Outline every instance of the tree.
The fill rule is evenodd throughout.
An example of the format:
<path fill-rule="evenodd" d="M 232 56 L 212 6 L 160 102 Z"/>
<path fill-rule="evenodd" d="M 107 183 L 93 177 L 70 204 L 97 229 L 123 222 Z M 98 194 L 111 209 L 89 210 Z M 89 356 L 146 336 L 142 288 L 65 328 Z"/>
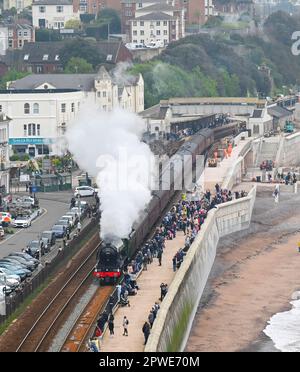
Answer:
<path fill-rule="evenodd" d="M 67 29 L 80 29 L 81 27 L 81 22 L 79 20 L 75 19 L 71 19 L 66 22 L 65 27 Z"/>
<path fill-rule="evenodd" d="M 96 43 L 89 40 L 88 41 L 84 39 L 80 38 L 76 38 L 74 39 L 68 40 L 64 46 L 61 50 L 60 55 L 60 59 L 65 69 L 69 61 L 73 57 L 78 57 L 84 60 L 93 66 L 94 68 L 101 63 L 105 62 L 105 57 L 100 51 Z"/>
<path fill-rule="evenodd" d="M 66 72 L 64 73 L 89 73 L 93 72 L 93 66 L 84 59 L 82 58 L 76 57 L 72 57 L 68 62 L 64 71 Z"/>
<path fill-rule="evenodd" d="M 120 33 L 121 31 L 121 20 L 119 15 L 117 11 L 113 9 L 109 8 L 106 9 L 102 10 L 98 13 L 98 15 L 96 21 L 97 24 L 102 25 L 109 25 L 109 33 Z"/>
<path fill-rule="evenodd" d="M 1 89 L 5 89 L 7 88 L 6 86 L 7 82 L 14 81 L 22 78 L 30 74 L 27 72 L 20 72 L 14 69 L 13 69 L 9 71 L 1 78 L 0 85 Z"/>

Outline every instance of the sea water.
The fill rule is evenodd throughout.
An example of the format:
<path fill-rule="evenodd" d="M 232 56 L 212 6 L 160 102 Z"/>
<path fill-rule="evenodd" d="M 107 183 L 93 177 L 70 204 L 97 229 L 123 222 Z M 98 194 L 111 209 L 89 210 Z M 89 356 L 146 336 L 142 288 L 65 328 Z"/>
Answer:
<path fill-rule="evenodd" d="M 267 336 L 271 338 L 274 343 L 274 346 L 279 350 L 283 352 L 300 352 L 300 292 L 295 292 L 292 297 L 293 301 L 291 301 L 292 309 L 289 311 L 284 312 L 275 314 L 268 322 L 268 326 L 265 328 L 264 332 Z"/>

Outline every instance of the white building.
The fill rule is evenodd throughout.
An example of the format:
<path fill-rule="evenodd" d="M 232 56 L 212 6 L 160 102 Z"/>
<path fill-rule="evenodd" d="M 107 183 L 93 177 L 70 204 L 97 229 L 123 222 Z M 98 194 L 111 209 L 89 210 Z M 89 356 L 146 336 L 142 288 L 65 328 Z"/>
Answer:
<path fill-rule="evenodd" d="M 0 113 L 0 194 L 5 195 L 9 190 L 9 148 L 8 142 L 9 140 L 9 127 L 10 119 L 4 113 Z"/>
<path fill-rule="evenodd" d="M 73 8 L 73 4 L 71 0 L 37 0 L 32 5 L 32 12 L 33 26 L 37 28 L 59 29 L 63 29 L 68 21 L 72 19 L 79 19 L 79 12 L 74 12 Z"/>
<path fill-rule="evenodd" d="M 15 8 L 19 14 L 23 9 L 28 7 L 32 5 L 33 0 L 3 0 L 3 8 L 4 10 L 8 10 L 12 8 Z"/>
<path fill-rule="evenodd" d="M 2 112 L 9 116 L 11 120 L 9 128 L 9 143 L 14 151 L 20 153 L 28 153 L 32 156 L 34 156 L 56 152 L 56 147 L 52 145 L 57 144 L 57 139 L 62 137 L 66 130 L 68 122 L 75 117 L 77 111 L 79 110 L 80 104 L 83 100 L 83 92 L 78 90 L 58 90 L 54 91 L 46 89 L 42 86 L 38 86 L 32 90 L 9 90 L 6 92 L 0 91 L 0 108 Z"/>
<path fill-rule="evenodd" d="M 141 1 L 137 6 L 135 14 L 135 18 L 130 21 L 130 26 L 131 32 L 130 36 L 131 42 L 141 44 L 148 45 L 151 43 L 162 43 L 167 46 L 170 42 L 178 40 L 185 36 L 185 16 L 184 9 L 177 9 L 172 1 L 159 3 L 150 1 L 144 2 Z"/>
<path fill-rule="evenodd" d="M 70 121 L 74 118 L 82 103 L 87 99 L 98 104 L 102 110 L 107 111 L 120 107 L 128 111 L 137 113 L 144 110 L 144 81 L 141 74 L 136 77 L 132 77 L 132 83 L 118 85 L 114 77 L 102 66 L 97 74 L 33 74 L 10 84 L 9 91 L 0 91 L 0 109 L 12 119 L 9 134 L 9 142 L 15 152 L 22 153 L 29 153 L 32 157 L 44 154 L 56 154 L 59 150 L 60 139 L 64 134 Z"/>

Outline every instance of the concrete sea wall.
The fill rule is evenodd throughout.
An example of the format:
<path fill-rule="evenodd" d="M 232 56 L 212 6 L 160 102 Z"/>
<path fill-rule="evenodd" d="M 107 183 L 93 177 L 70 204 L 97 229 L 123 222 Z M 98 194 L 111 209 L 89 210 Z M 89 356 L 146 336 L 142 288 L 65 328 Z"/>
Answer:
<path fill-rule="evenodd" d="M 240 199 L 220 205 L 217 209 L 210 211 L 201 231 L 190 248 L 182 264 L 170 286 L 168 293 L 163 302 L 153 327 L 144 352 L 167 352 L 182 351 L 185 347 L 196 311 L 216 256 L 216 251 L 220 238 L 229 234 L 249 227 L 251 220 L 253 208 L 256 196 L 256 187 L 254 187 L 246 198 Z"/>

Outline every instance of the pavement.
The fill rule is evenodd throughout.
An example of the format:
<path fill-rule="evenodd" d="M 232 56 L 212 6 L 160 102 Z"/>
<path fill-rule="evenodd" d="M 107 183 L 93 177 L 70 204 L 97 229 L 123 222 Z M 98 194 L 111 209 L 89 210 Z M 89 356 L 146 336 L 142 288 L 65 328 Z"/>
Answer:
<path fill-rule="evenodd" d="M 128 297 L 130 303 L 130 307 L 119 307 L 114 315 L 115 335 L 111 337 L 108 330 L 105 332 L 101 346 L 101 352 L 142 352 L 144 349 L 144 336 L 142 330 L 145 321 L 148 321 L 148 316 L 152 307 L 156 301 L 160 303 L 159 299 L 160 295 L 160 285 L 162 282 L 170 285 L 175 275 L 172 266 L 172 259 L 179 249 L 184 246 L 185 238 L 182 232 L 177 232 L 176 239 L 171 240 L 167 240 L 162 259 L 162 266 L 158 266 L 158 260 L 155 258 L 152 264 L 148 265 L 147 271 L 143 271 L 137 281 L 137 283 L 140 288 L 137 295 Z M 125 315 L 129 321 L 128 330 L 128 337 L 122 335 L 123 331 L 122 322 Z"/>
<path fill-rule="evenodd" d="M 0 242 L 0 259 L 15 251 L 20 251 L 24 249 L 29 241 L 37 239 L 40 233 L 46 230 L 50 230 L 55 223 L 63 214 L 69 210 L 70 202 L 72 195 L 71 189 L 70 191 L 50 193 L 40 193 L 36 194 L 40 202 L 40 206 L 43 210 L 43 214 L 32 222 L 32 226 L 25 229 L 19 229 L 12 235 L 6 237 L 6 239 Z"/>

